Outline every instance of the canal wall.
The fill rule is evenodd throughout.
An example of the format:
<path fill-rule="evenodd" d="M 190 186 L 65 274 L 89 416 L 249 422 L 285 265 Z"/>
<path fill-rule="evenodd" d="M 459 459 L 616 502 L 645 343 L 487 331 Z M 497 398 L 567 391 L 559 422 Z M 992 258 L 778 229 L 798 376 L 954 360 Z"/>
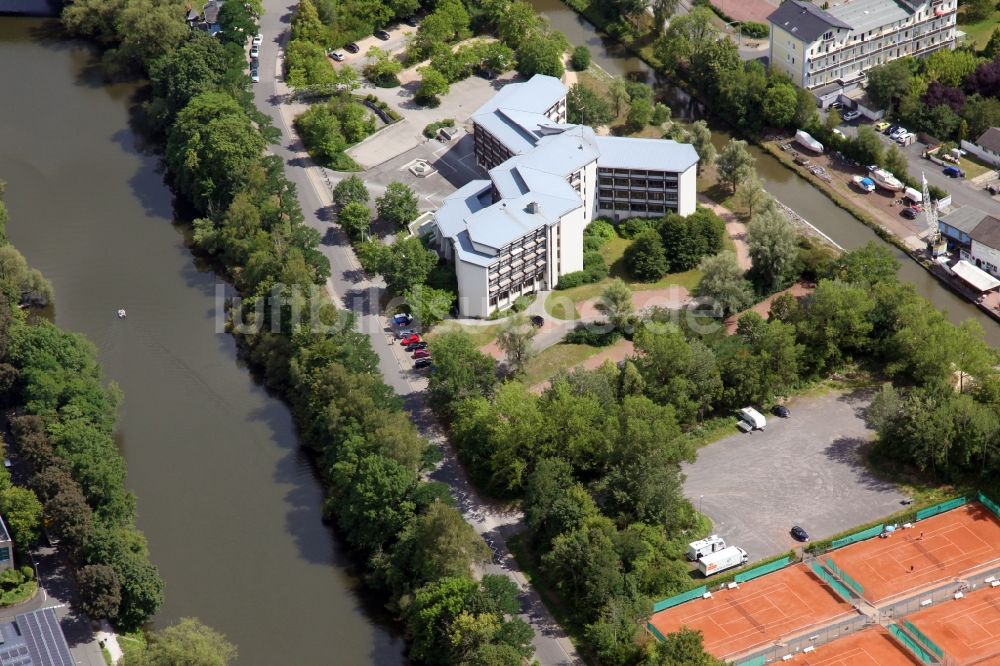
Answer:
<path fill-rule="evenodd" d="M 57 16 L 61 10 L 62 6 L 62 0 L 0 0 L 0 14 L 5 14 L 35 16 Z"/>

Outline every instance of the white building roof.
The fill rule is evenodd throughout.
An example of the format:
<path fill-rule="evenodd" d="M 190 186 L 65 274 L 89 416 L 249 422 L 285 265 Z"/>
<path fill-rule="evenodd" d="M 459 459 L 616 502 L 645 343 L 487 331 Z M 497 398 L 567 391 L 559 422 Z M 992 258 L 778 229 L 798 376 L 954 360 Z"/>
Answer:
<path fill-rule="evenodd" d="M 996 288 L 1000 285 L 1000 281 L 996 278 L 965 260 L 961 260 L 952 267 L 953 272 L 965 282 L 979 291 L 984 292 Z"/>
<path fill-rule="evenodd" d="M 540 138 L 548 133 L 572 126 L 555 123 L 543 114 L 564 97 L 568 91 L 559 79 L 544 75 L 535 75 L 527 82 L 506 85 L 490 100 L 472 114 L 473 121 L 482 126 L 515 154 L 527 152 L 536 145 Z"/>
<path fill-rule="evenodd" d="M 698 153 L 691 144 L 678 143 L 672 140 L 601 136 L 596 136 L 596 145 L 599 152 L 598 166 L 608 168 L 639 169 L 683 172 L 698 163 Z"/>
<path fill-rule="evenodd" d="M 864 33 L 896 22 L 905 20 L 914 13 L 912 9 L 894 0 L 853 0 L 842 4 L 831 7 L 826 11 L 833 17 L 851 26 L 853 33 Z"/>
<path fill-rule="evenodd" d="M 444 203 L 434 214 L 436 224 L 442 236 L 447 237 L 453 237 L 465 229 L 465 218 L 491 204 L 490 192 L 491 188 L 491 182 L 487 180 L 474 180 L 464 186 L 445 199 Z"/>

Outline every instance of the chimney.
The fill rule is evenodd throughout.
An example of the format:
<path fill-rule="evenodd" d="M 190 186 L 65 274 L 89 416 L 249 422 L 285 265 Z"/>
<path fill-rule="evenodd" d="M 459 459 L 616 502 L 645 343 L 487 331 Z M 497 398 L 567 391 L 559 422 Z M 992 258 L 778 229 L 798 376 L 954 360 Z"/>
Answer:
<path fill-rule="evenodd" d="M 539 214 L 539 206 L 537 202 L 532 201 L 528 204 L 527 208 L 527 212 L 531 214 Z"/>

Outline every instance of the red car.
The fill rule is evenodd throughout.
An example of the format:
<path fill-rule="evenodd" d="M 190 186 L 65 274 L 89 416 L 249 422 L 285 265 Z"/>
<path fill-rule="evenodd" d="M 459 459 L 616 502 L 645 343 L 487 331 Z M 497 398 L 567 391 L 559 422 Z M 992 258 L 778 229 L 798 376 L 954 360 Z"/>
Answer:
<path fill-rule="evenodd" d="M 402 339 L 401 344 L 405 346 L 416 343 L 421 341 L 420 335 L 414 334 L 406 337 Z"/>
<path fill-rule="evenodd" d="M 430 351 L 426 349 L 417 349 L 413 354 L 413 359 L 430 358 Z"/>

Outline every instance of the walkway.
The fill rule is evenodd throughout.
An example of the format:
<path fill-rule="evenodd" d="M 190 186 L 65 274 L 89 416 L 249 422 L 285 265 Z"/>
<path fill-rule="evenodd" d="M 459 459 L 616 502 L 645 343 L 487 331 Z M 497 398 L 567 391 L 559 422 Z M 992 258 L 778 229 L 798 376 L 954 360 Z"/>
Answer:
<path fill-rule="evenodd" d="M 750 311 L 755 312 L 767 320 L 771 305 L 777 298 L 787 293 L 797 298 L 801 298 L 807 296 L 816 288 L 815 284 L 803 282 L 799 282 L 787 289 L 773 294 L 745 311 L 732 315 L 725 320 L 726 332 L 730 335 L 735 334 L 737 327 L 739 318 Z"/>
<path fill-rule="evenodd" d="M 751 262 L 746 237 L 747 228 L 745 224 L 730 210 L 714 202 L 703 194 L 698 194 L 698 200 L 699 204 L 711 210 L 717 215 L 724 220 L 727 234 L 733 242 L 738 264 L 745 271 L 751 269 Z"/>
<path fill-rule="evenodd" d="M 255 86 L 255 100 L 259 109 L 268 114 L 281 133 L 281 141 L 271 149 L 284 160 L 286 176 L 295 184 L 306 223 L 318 230 L 323 238 L 320 249 L 330 261 L 332 269 L 328 290 L 338 305 L 352 310 L 356 315 L 358 330 L 369 336 L 384 379 L 404 401 L 404 405 L 421 434 L 441 447 L 445 459 L 431 477 L 448 484 L 464 517 L 478 532 L 492 541 L 501 564 L 488 564 L 484 570 L 508 576 L 521 588 L 522 616 L 534 629 L 535 658 L 544 666 L 581 663 L 573 645 L 530 586 L 505 547 L 504 539 L 524 529 L 522 514 L 487 502 L 476 493 L 457 457 L 417 387 L 423 383 L 408 365 L 404 368 L 394 346 L 387 345 L 386 333 L 388 326 L 378 306 L 383 287 L 380 282 L 364 279 L 353 251 L 344 235 L 327 221 L 327 211 L 332 202 L 330 187 L 340 176 L 312 164 L 291 126 L 291 117 L 283 103 L 289 91 L 281 79 L 281 47 L 287 39 L 287 4 L 276 0 L 265 0 L 261 28 L 264 38 L 261 48 L 261 82 Z M 456 114 L 459 124 L 465 120 Z"/>

